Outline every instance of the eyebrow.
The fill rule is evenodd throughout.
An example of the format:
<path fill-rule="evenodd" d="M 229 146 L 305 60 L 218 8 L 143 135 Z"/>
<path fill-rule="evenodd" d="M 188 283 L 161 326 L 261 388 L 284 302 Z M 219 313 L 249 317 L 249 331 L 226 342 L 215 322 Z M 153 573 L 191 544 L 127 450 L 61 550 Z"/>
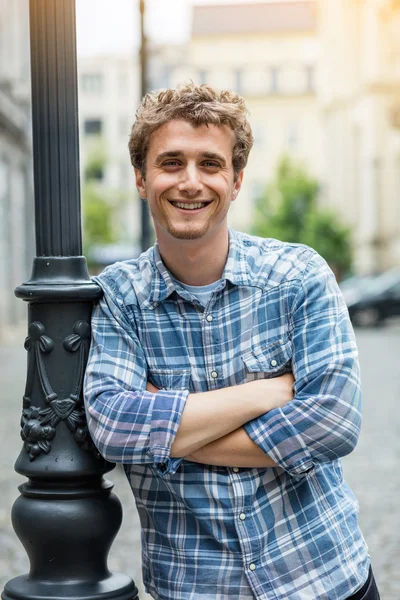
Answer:
<path fill-rule="evenodd" d="M 205 152 L 201 155 L 205 158 L 211 159 L 213 160 L 217 160 L 222 163 L 223 166 L 226 166 L 226 160 L 220 155 L 216 153 L 210 152 Z"/>
<path fill-rule="evenodd" d="M 155 162 L 158 163 L 167 158 L 177 158 L 183 156 L 183 153 L 180 151 L 167 151 L 162 153 L 157 156 Z"/>
<path fill-rule="evenodd" d="M 165 159 L 170 158 L 179 158 L 184 156 L 183 152 L 179 150 L 175 151 L 167 151 L 160 154 L 156 157 L 156 161 L 157 165 Z M 200 157 L 213 160 L 218 160 L 224 166 L 226 166 L 227 162 L 222 156 L 217 153 L 209 152 L 203 152 Z"/>

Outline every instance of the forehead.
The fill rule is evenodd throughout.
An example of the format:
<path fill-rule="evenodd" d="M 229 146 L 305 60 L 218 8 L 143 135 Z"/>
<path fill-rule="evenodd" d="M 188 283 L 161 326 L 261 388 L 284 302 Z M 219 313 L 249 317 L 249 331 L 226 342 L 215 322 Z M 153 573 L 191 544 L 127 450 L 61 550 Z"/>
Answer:
<path fill-rule="evenodd" d="M 235 141 L 235 137 L 233 131 L 227 126 L 223 125 L 219 126 L 211 124 L 195 126 L 190 122 L 182 120 L 173 120 L 164 124 L 151 135 L 149 145 L 148 154 L 148 158 L 154 159 L 160 154 L 167 152 L 181 152 L 188 156 L 201 154 L 205 152 L 213 152 L 217 154 L 221 154 L 226 158 L 227 162 L 231 161 L 233 148 Z"/>

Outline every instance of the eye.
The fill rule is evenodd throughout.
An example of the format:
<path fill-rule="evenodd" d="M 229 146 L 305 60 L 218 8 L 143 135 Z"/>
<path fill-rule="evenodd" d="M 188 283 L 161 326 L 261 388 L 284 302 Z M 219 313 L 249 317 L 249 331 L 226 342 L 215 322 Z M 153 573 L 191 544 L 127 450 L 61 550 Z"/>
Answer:
<path fill-rule="evenodd" d="M 171 160 L 164 161 L 162 164 L 163 167 L 175 167 L 180 166 L 180 162 L 178 160 L 174 159 L 169 159 Z"/>
<path fill-rule="evenodd" d="M 203 166 L 209 169 L 216 169 L 220 168 L 220 164 L 218 162 L 210 160 L 202 162 L 202 166 Z"/>

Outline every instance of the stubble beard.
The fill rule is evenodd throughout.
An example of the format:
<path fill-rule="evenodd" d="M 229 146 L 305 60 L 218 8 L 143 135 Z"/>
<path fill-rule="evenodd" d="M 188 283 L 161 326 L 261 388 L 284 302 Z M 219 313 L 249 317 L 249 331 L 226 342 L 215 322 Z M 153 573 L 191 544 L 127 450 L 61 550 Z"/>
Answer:
<path fill-rule="evenodd" d="M 172 223 L 168 220 L 165 225 L 165 228 L 170 235 L 176 239 L 185 240 L 195 240 L 204 237 L 208 230 L 208 223 L 204 223 L 200 225 L 193 227 L 189 222 L 181 227 L 177 227 Z"/>
<path fill-rule="evenodd" d="M 154 223 L 163 229 L 172 237 L 179 240 L 193 240 L 200 239 L 207 234 L 210 224 L 208 220 L 202 223 L 194 223 L 189 220 L 186 222 L 180 222 L 179 226 L 176 226 L 173 220 L 166 214 L 164 214 L 164 223 L 158 218 L 151 209 L 150 210 Z"/>
<path fill-rule="evenodd" d="M 173 238 L 179 240 L 195 240 L 203 238 L 208 232 L 212 223 L 212 219 L 207 219 L 201 223 L 193 222 L 189 217 L 187 222 L 180 222 L 179 226 L 175 225 L 174 220 L 169 215 L 164 213 L 164 222 L 162 223 L 161 221 L 151 209 L 149 209 L 153 218 L 153 222 L 163 229 Z M 229 209 L 227 208 L 224 215 L 221 215 L 220 219 L 221 223 L 226 217 Z"/>

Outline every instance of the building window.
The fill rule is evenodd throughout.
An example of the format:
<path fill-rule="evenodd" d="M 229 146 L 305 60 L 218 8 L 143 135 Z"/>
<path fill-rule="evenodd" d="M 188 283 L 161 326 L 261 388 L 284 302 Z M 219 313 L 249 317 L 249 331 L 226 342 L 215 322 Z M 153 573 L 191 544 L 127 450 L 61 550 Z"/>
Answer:
<path fill-rule="evenodd" d="M 171 82 L 173 75 L 173 69 L 168 65 L 164 65 L 158 62 L 150 63 L 148 80 L 150 89 L 166 89 L 171 87 Z"/>
<path fill-rule="evenodd" d="M 120 94 L 126 96 L 128 92 L 128 87 L 129 83 L 128 74 L 127 72 L 120 72 L 118 76 L 118 86 Z"/>
<path fill-rule="evenodd" d="M 130 135 L 131 131 L 132 125 L 131 119 L 126 115 L 121 115 L 120 117 L 119 115 L 118 123 L 119 135 L 124 138 L 128 139 Z"/>
<path fill-rule="evenodd" d="M 243 71 L 240 69 L 235 69 L 234 72 L 234 89 L 238 94 L 242 94 L 243 92 Z"/>
<path fill-rule="evenodd" d="M 265 137 L 264 132 L 265 134 L 264 125 L 261 123 L 255 123 L 252 127 L 253 138 L 254 140 L 254 145 L 260 148 L 264 145 L 265 141 Z"/>
<path fill-rule="evenodd" d="M 269 92 L 273 94 L 278 93 L 279 89 L 279 68 L 275 66 L 271 67 L 270 66 L 269 75 Z"/>
<path fill-rule="evenodd" d="M 204 84 L 207 84 L 208 78 L 208 71 L 203 69 L 200 69 L 199 72 L 199 83 L 200 85 Z"/>
<path fill-rule="evenodd" d="M 306 91 L 309 92 L 314 92 L 315 90 L 315 67 L 310 65 L 306 67 Z"/>
<path fill-rule="evenodd" d="M 87 135 L 101 135 L 102 133 L 102 121 L 99 119 L 86 119 L 84 122 L 84 134 Z"/>
<path fill-rule="evenodd" d="M 120 172 L 119 177 L 120 186 L 123 190 L 124 189 L 129 185 L 132 172 L 130 165 L 125 162 L 121 163 L 120 162 L 119 169 Z"/>
<path fill-rule="evenodd" d="M 98 73 L 92 73 L 90 74 L 88 73 L 81 76 L 82 90 L 89 93 L 101 93 L 103 90 L 103 75 Z"/>
<path fill-rule="evenodd" d="M 0 157 L 0 210 L 3 202 L 6 199 L 9 192 L 8 187 L 9 186 L 8 167 L 7 163 Z"/>
<path fill-rule="evenodd" d="M 291 123 L 290 123 L 288 127 L 287 138 L 287 144 L 290 149 L 293 150 L 298 146 L 298 128 L 297 123 L 293 122 Z"/>

